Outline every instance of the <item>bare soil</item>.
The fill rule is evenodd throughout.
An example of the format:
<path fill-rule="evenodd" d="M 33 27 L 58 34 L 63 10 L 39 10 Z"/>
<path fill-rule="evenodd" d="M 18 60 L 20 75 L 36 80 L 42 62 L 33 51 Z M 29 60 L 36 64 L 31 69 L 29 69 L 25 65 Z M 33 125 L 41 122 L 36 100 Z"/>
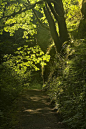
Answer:
<path fill-rule="evenodd" d="M 49 98 L 45 93 L 44 91 L 38 90 L 27 90 L 23 92 L 21 96 L 21 99 L 19 101 L 21 109 L 20 114 L 20 118 L 18 119 L 20 119 L 18 127 L 15 129 L 19 129 L 17 128 L 22 129 L 64 129 L 63 126 L 59 120 L 59 117 L 56 112 L 53 112 L 53 107 L 52 109 L 49 100 L 48 102 Z"/>

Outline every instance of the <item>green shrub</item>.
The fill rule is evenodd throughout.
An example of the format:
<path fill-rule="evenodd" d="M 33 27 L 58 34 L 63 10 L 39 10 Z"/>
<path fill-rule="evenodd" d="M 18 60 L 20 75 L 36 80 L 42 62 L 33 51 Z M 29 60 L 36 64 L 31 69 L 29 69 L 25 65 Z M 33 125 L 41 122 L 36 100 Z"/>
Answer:
<path fill-rule="evenodd" d="M 50 80 L 52 80 L 47 83 L 50 92 L 50 96 L 53 96 L 52 99 L 54 98 L 58 106 L 58 111 L 60 111 L 63 115 L 63 119 L 64 117 L 63 123 L 67 123 L 70 128 L 79 129 L 85 129 L 86 127 L 86 41 L 83 42 L 81 40 L 75 41 L 74 40 L 74 45 L 71 46 L 73 46 L 72 48 L 69 44 L 67 47 L 66 50 L 66 56 L 63 57 L 63 59 L 60 58 L 56 60 L 57 64 L 58 64 L 55 69 L 56 70 L 53 70 L 57 72 L 57 75 L 54 75 L 54 72 L 53 73 Z"/>
<path fill-rule="evenodd" d="M 13 115 L 13 111 L 14 113 L 15 115 L 15 112 L 12 110 L 14 110 L 15 106 L 14 108 L 13 106 L 15 102 L 19 96 L 21 92 L 23 89 L 23 82 L 22 78 L 18 76 L 14 70 L 11 69 L 13 68 L 10 68 L 8 63 L 6 62 L 4 62 L 4 64 L 3 62 L 1 66 L 0 64 L 0 127 L 1 129 L 4 128 L 9 129 L 10 127 L 9 128 L 10 123 L 13 124 L 15 124 L 17 119 L 18 118 L 12 118 L 14 117 Z"/>

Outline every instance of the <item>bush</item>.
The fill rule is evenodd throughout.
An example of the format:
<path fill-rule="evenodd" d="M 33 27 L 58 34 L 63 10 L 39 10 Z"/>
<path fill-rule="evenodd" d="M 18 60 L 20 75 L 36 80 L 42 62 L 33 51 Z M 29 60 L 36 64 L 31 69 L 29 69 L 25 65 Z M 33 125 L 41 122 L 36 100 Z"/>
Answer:
<path fill-rule="evenodd" d="M 78 40 L 79 41 L 74 41 L 74 45 L 71 45 L 74 47 L 72 47 L 69 45 L 67 46 L 66 51 L 66 56 L 63 57 L 63 59 L 60 58 L 56 61 L 58 65 L 57 66 L 54 71 L 56 71 L 57 71 L 57 76 L 53 74 L 56 72 L 53 72 L 52 76 L 50 77 L 53 79 L 48 79 L 53 81 L 48 81 L 47 85 L 49 89 L 50 93 L 49 93 L 52 98 L 53 99 L 54 99 L 58 106 L 57 108 L 63 115 L 63 119 L 64 117 L 63 123 L 67 123 L 70 128 L 79 129 L 85 129 L 86 127 L 86 41 L 85 41 L 81 43 L 81 39 L 80 41 Z"/>
<path fill-rule="evenodd" d="M 15 126 L 16 123 L 17 125 L 17 117 L 19 117 L 15 115 L 17 115 L 15 111 L 15 108 L 18 108 L 17 106 L 19 105 L 15 103 L 17 102 L 16 101 L 18 98 L 23 89 L 23 85 L 25 78 L 24 79 L 21 75 L 21 77 L 18 75 L 16 73 L 9 65 L 9 62 L 4 62 L 4 64 L 3 62 L 1 66 L 0 64 L 0 125 L 1 123 L 0 127 L 1 129 L 4 128 L 9 129 L 10 127 L 11 126 L 12 126 L 11 128 L 13 129 L 13 126 Z"/>

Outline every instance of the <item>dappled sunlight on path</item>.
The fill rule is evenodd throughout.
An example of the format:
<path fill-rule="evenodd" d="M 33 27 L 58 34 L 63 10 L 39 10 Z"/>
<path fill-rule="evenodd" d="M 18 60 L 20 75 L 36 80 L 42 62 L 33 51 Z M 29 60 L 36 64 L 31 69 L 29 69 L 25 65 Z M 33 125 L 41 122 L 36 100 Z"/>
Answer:
<path fill-rule="evenodd" d="M 50 106 L 50 102 L 46 101 L 48 100 L 48 96 L 42 91 L 38 90 L 27 90 L 29 91 L 24 91 L 23 95 L 22 93 L 21 104 L 21 112 L 20 123 L 20 127 L 18 128 L 23 129 L 64 129 L 62 128 L 61 127 L 61 125 L 60 127 L 57 121 L 57 119 L 54 112 L 53 112 L 51 107 Z"/>

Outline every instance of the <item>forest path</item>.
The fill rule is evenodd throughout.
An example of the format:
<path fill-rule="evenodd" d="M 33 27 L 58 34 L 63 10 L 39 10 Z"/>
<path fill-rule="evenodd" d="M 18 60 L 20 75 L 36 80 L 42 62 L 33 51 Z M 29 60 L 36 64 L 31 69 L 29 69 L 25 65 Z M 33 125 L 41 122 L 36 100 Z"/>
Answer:
<path fill-rule="evenodd" d="M 48 102 L 48 98 L 49 99 L 47 95 L 46 95 L 44 91 L 38 90 L 27 90 L 23 92 L 21 99 L 21 112 L 19 129 L 63 129 L 61 125 L 57 119 L 56 115 L 55 117 L 55 112 L 53 112 L 51 106 L 50 107 L 50 102 Z"/>

